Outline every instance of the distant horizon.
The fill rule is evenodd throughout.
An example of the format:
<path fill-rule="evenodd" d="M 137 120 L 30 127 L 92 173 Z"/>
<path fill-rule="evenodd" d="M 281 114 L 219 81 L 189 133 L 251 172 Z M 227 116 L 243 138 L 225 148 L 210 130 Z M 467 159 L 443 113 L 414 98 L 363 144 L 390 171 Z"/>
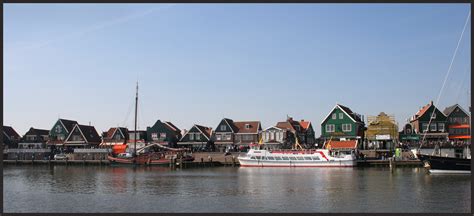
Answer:
<path fill-rule="evenodd" d="M 394 115 L 400 130 L 409 118 L 430 101 L 436 101 L 470 8 L 469 4 L 197 4 L 4 4 L 4 126 L 12 126 L 22 137 L 31 127 L 50 130 L 59 118 L 74 120 L 81 124 L 94 126 L 99 134 L 117 125 L 133 130 L 135 84 L 139 81 L 139 130 L 144 130 L 159 120 L 171 122 L 181 129 L 189 130 L 194 124 L 215 128 L 223 117 L 239 121 L 260 121 L 263 129 L 273 126 L 291 116 L 295 120 L 311 121 L 317 138 L 321 135 L 320 123 L 337 103 L 348 107 L 365 118 L 383 113 Z M 456 103 L 469 113 L 470 99 L 471 27 L 470 20 L 437 107 L 441 111 Z"/>

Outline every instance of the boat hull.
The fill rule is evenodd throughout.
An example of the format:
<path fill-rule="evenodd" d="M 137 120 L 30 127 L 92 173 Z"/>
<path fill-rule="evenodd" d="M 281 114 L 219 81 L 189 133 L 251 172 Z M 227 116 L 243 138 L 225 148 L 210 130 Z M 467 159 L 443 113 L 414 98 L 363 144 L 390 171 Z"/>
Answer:
<path fill-rule="evenodd" d="M 240 166 L 243 167 L 353 167 L 357 166 L 357 162 L 355 160 L 351 161 L 257 161 L 253 160 L 239 159 Z"/>
<path fill-rule="evenodd" d="M 108 160 L 109 160 L 111 164 L 115 164 L 134 165 L 170 165 L 168 164 L 172 161 L 171 160 L 163 158 L 159 159 L 152 159 L 144 157 L 139 157 L 135 159 L 133 158 L 119 158 L 111 156 L 108 156 Z"/>
<path fill-rule="evenodd" d="M 448 174 L 471 174 L 471 159 L 456 158 L 448 157 L 442 157 L 438 156 L 428 155 L 417 154 L 417 156 L 421 161 L 425 163 L 425 167 L 427 167 L 430 173 L 437 174 L 445 173 Z"/>

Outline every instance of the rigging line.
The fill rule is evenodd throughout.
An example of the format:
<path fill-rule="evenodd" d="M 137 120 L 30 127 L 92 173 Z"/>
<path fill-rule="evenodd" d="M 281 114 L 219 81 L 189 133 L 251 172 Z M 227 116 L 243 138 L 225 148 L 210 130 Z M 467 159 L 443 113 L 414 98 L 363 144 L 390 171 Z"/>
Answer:
<path fill-rule="evenodd" d="M 439 93 L 435 104 L 432 105 L 435 107 L 438 105 L 440 97 L 444 88 L 448 77 L 451 71 L 452 66 L 455 58 L 461 41 L 467 25 L 468 24 L 471 13 L 471 11 L 470 9 L 467 17 L 462 31 L 452 58 L 446 75 L 443 82 L 442 86 Z M 436 109 L 433 109 L 433 111 L 430 117 L 430 119 L 427 126 L 428 127 L 426 131 L 424 133 L 422 141 L 419 148 L 421 149 L 421 147 L 423 144 L 426 137 L 427 132 L 429 128 L 434 115 Z M 422 129 L 423 131 L 423 126 Z"/>
<path fill-rule="evenodd" d="M 459 84 L 459 87 L 456 96 L 457 94 L 456 103 L 459 103 L 459 99 L 461 94 L 461 90 L 464 86 L 465 82 L 466 79 L 462 79 L 462 82 L 460 86 Z M 465 77 L 469 75 L 471 73 L 467 73 L 470 72 L 470 64 L 467 64 L 466 68 L 465 69 Z"/>
<path fill-rule="evenodd" d="M 130 101 L 127 113 L 124 120 L 122 122 L 122 126 L 124 126 L 125 127 L 127 123 L 127 122 L 129 119 L 131 111 L 133 104 L 133 102 L 134 98 L 130 97 L 129 96 L 130 100 Z"/>

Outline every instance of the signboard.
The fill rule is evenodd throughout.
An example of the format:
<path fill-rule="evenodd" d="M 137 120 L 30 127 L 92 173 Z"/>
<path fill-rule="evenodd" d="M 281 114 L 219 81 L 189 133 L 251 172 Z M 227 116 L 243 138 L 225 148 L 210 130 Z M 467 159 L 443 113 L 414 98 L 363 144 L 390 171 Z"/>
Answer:
<path fill-rule="evenodd" d="M 376 140 L 390 140 L 390 135 L 376 135 Z"/>

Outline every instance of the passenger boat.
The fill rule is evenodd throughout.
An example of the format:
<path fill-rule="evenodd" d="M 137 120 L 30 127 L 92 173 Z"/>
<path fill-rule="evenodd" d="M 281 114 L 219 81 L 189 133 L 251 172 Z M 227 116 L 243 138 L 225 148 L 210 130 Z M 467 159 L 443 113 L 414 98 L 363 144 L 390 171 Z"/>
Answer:
<path fill-rule="evenodd" d="M 295 146 L 299 146 L 300 150 L 262 150 L 258 148 L 262 145 L 251 145 L 256 148 L 251 148 L 248 153 L 245 154 L 238 157 L 239 162 L 241 167 L 353 167 L 357 165 L 356 157 L 354 152 L 340 151 L 335 151 L 328 149 L 323 149 L 303 150 L 296 139 L 296 143 Z"/>

